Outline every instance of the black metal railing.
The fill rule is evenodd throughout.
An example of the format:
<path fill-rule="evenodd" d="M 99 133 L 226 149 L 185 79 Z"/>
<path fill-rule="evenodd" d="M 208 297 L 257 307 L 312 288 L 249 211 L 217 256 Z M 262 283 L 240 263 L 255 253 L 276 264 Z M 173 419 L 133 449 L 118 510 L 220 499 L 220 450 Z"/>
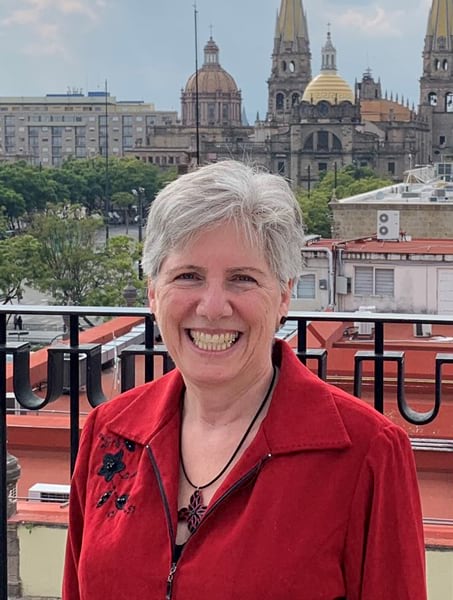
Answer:
<path fill-rule="evenodd" d="M 163 357 L 163 371 L 167 371 L 174 367 L 164 345 L 155 343 L 154 319 L 147 308 L 70 307 L 29 306 L 28 305 L 0 306 L 0 460 L 2 465 L 6 465 L 8 459 L 7 444 L 7 397 L 6 382 L 7 360 L 12 360 L 14 397 L 17 402 L 24 409 L 39 411 L 62 395 L 64 387 L 63 374 L 63 360 L 69 356 L 70 467 L 72 473 L 78 449 L 79 439 L 80 355 L 86 358 L 86 392 L 89 403 L 93 408 L 105 401 L 101 380 L 102 376 L 101 344 L 80 344 L 80 320 L 86 317 L 111 317 L 126 316 L 143 318 L 144 326 L 143 344 L 129 346 L 121 351 L 121 392 L 135 386 L 135 360 L 137 356 L 144 356 L 144 381 L 151 381 L 154 377 L 155 357 Z M 404 381 L 405 353 L 385 350 L 385 325 L 394 323 L 453 324 L 453 316 L 364 313 L 306 312 L 292 311 L 289 316 L 292 321 L 297 322 L 297 355 L 302 362 L 316 360 L 319 377 L 326 379 L 328 371 L 328 358 L 326 349 L 312 349 L 307 347 L 308 324 L 313 321 L 325 321 L 349 323 L 374 323 L 373 350 L 357 351 L 354 357 L 354 394 L 361 395 L 363 376 L 363 364 L 370 361 L 374 366 L 374 407 L 384 413 L 385 397 L 384 365 L 388 362 L 395 362 L 397 366 L 396 384 L 398 409 L 403 418 L 410 423 L 418 425 L 428 424 L 435 419 L 439 412 L 442 399 L 442 366 L 453 362 L 453 354 L 437 354 L 433 368 L 435 391 L 431 409 L 425 412 L 417 412 L 406 402 Z M 18 341 L 9 341 L 7 323 L 12 316 L 19 313 L 23 316 L 30 315 L 61 316 L 67 325 L 67 344 L 50 345 L 47 350 L 47 369 L 46 396 L 42 398 L 34 393 L 30 380 L 30 344 L 17 335 Z M 7 470 L 3 467 L 0 471 L 0 600 L 8 600 L 7 537 L 8 507 Z"/>

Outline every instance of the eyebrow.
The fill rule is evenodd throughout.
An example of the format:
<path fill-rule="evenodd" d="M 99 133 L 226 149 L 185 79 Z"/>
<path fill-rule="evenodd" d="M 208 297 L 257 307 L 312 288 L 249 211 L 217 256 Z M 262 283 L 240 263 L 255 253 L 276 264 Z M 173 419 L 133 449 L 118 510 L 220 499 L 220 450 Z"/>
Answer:
<path fill-rule="evenodd" d="M 164 272 L 170 276 L 178 272 L 185 271 L 201 271 L 205 273 L 206 269 L 200 266 L 191 264 L 185 264 L 187 265 L 182 265 L 170 269 Z M 255 267 L 249 266 L 236 266 L 238 267 L 233 267 L 226 270 L 227 274 L 232 274 L 245 271 L 262 275 L 265 273 L 262 270 Z"/>

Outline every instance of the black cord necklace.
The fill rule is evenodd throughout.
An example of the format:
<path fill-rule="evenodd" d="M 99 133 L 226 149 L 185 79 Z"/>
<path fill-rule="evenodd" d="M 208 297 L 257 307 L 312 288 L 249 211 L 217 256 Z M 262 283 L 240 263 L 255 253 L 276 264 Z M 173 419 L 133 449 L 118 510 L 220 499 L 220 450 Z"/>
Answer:
<path fill-rule="evenodd" d="M 236 457 L 264 408 L 272 391 L 276 377 L 276 369 L 274 366 L 272 379 L 262 402 L 229 460 L 218 474 L 211 480 L 207 483 L 202 485 L 195 485 L 190 479 L 187 474 L 182 454 L 182 444 L 180 438 L 180 462 L 183 475 L 189 485 L 195 490 L 189 500 L 189 505 L 178 510 L 178 519 L 186 521 L 190 533 L 193 533 L 198 527 L 207 508 L 203 501 L 201 490 L 208 488 L 222 477 Z"/>

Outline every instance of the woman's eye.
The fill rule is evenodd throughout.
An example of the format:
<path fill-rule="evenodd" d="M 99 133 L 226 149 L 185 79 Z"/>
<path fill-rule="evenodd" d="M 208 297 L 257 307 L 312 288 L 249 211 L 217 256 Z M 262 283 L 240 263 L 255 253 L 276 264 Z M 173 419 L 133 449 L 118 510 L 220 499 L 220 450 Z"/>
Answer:
<path fill-rule="evenodd" d="M 234 276 L 234 279 L 235 281 L 252 283 L 256 283 L 256 280 L 252 277 L 248 275 L 244 274 L 238 274 Z"/>

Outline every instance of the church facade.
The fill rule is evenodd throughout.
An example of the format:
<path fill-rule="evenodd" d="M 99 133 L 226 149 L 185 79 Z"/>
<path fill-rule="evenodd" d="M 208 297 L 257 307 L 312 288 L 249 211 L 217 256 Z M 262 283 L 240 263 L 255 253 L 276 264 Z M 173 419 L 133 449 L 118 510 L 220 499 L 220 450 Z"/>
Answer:
<path fill-rule="evenodd" d="M 252 127 L 241 121 L 241 95 L 232 77 L 220 67 L 218 47 L 212 38 L 206 43 L 204 64 L 198 73 L 198 94 L 194 88 L 195 74 L 190 76 L 181 98 L 182 124 L 168 128 L 156 127 L 147 138 L 148 144 L 135 153 L 137 157 L 154 162 L 165 149 L 179 148 L 181 155 L 178 163 L 188 169 L 196 161 L 202 163 L 232 158 L 259 164 L 288 178 L 294 187 L 311 187 L 326 171 L 352 164 L 370 167 L 383 176 L 395 180 L 401 180 L 405 171 L 419 164 L 426 164 L 453 156 L 453 89 L 451 89 L 453 62 L 453 0 L 434 0 L 430 11 L 424 54 L 424 68 L 421 80 L 421 101 L 418 110 L 400 98 L 383 96 L 380 80 L 375 80 L 369 68 L 352 88 L 338 73 L 337 54 L 330 30 L 323 48 L 321 72 L 313 78 L 308 23 L 302 0 L 282 0 L 276 21 L 270 76 L 268 80 L 268 111 L 265 120 L 256 120 Z M 196 127 L 195 108 L 198 95 L 198 127 Z"/>

